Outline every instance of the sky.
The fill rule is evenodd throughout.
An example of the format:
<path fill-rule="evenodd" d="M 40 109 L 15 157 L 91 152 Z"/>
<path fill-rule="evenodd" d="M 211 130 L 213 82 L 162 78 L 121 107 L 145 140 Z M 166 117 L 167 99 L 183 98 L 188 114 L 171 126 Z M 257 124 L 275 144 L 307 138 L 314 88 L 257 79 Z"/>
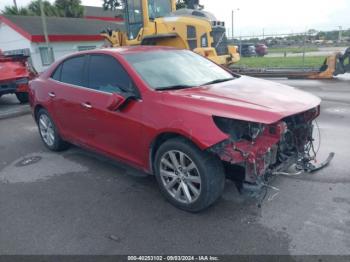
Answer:
<path fill-rule="evenodd" d="M 232 20 L 231 18 L 232 10 L 234 10 L 234 34 L 236 37 L 243 36 L 256 36 L 264 34 L 265 36 L 283 33 L 294 33 L 303 32 L 310 29 L 323 30 L 338 30 L 340 25 L 344 29 L 350 28 L 350 0 L 287 0 L 237 0 L 233 1 L 229 0 L 200 0 L 201 4 L 205 6 L 204 10 L 212 12 L 216 16 L 218 20 L 227 22 L 225 23 L 231 37 Z M 102 6 L 102 0 L 82 0 L 83 5 Z M 0 0 L 0 11 L 6 5 L 11 5 L 14 0 Z M 17 0 L 18 5 L 21 6 L 28 4 L 31 0 Z"/>

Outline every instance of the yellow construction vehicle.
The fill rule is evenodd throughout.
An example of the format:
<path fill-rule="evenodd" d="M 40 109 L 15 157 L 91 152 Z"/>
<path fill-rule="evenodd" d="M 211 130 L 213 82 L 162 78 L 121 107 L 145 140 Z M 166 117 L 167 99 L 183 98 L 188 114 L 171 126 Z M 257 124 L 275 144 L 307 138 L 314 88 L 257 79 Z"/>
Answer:
<path fill-rule="evenodd" d="M 125 0 L 123 7 L 125 11 L 125 30 L 114 30 L 110 29 L 102 34 L 112 47 L 139 45 L 150 45 L 169 46 L 191 50 L 206 57 L 219 64 L 228 66 L 239 61 L 240 57 L 236 46 L 228 45 L 226 34 L 225 23 L 219 21 L 210 13 L 201 10 L 198 1 L 192 1 L 193 9 L 184 9 L 176 10 L 176 0 Z"/>

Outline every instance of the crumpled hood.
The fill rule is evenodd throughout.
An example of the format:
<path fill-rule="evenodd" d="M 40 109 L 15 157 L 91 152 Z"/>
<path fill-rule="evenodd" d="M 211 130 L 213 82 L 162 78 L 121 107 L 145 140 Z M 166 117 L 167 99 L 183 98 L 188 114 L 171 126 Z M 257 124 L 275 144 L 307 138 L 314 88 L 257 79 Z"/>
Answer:
<path fill-rule="evenodd" d="M 168 91 L 164 92 L 164 102 L 168 105 L 179 107 L 179 109 L 186 109 L 200 113 L 230 118 L 256 122 L 269 124 L 276 122 L 285 117 L 306 111 L 319 105 L 321 101 L 321 99 L 311 94 L 301 91 L 289 86 L 270 81 L 243 76 L 234 80 L 218 84 L 173 91 Z"/>

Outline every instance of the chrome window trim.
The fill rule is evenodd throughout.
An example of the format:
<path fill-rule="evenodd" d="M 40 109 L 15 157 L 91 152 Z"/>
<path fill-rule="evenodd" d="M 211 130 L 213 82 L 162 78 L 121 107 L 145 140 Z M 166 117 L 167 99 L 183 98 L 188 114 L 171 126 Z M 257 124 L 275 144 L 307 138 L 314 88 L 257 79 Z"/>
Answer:
<path fill-rule="evenodd" d="M 94 89 L 87 87 L 71 84 L 56 80 L 51 77 L 47 78 L 52 81 L 57 83 L 62 84 L 69 86 L 73 88 L 77 88 L 91 91 L 95 92 L 100 93 L 111 95 L 113 94 L 113 93 L 102 91 Z"/>
<path fill-rule="evenodd" d="M 114 94 L 113 93 L 97 90 L 86 87 L 70 84 L 59 81 L 54 79 L 50 77 L 47 79 L 49 80 L 60 84 L 64 84 L 69 86 L 69 87 L 81 89 L 92 91 L 97 93 L 101 93 L 106 94 L 110 96 Z M 141 102 L 143 102 L 142 97 L 138 98 L 137 97 L 136 101 Z M 120 95 L 122 96 L 121 93 Z"/>

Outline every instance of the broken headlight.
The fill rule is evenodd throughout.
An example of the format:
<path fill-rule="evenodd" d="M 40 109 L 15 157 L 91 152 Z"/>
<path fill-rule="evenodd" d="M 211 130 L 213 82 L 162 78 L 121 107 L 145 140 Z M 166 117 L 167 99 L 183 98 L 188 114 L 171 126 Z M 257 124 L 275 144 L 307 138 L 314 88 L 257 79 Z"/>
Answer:
<path fill-rule="evenodd" d="M 260 123 L 251 122 L 221 117 L 213 116 L 213 119 L 217 127 L 223 132 L 229 135 L 230 137 L 233 141 L 244 140 L 253 141 L 259 137 L 263 132 L 265 128 L 265 125 Z"/>

